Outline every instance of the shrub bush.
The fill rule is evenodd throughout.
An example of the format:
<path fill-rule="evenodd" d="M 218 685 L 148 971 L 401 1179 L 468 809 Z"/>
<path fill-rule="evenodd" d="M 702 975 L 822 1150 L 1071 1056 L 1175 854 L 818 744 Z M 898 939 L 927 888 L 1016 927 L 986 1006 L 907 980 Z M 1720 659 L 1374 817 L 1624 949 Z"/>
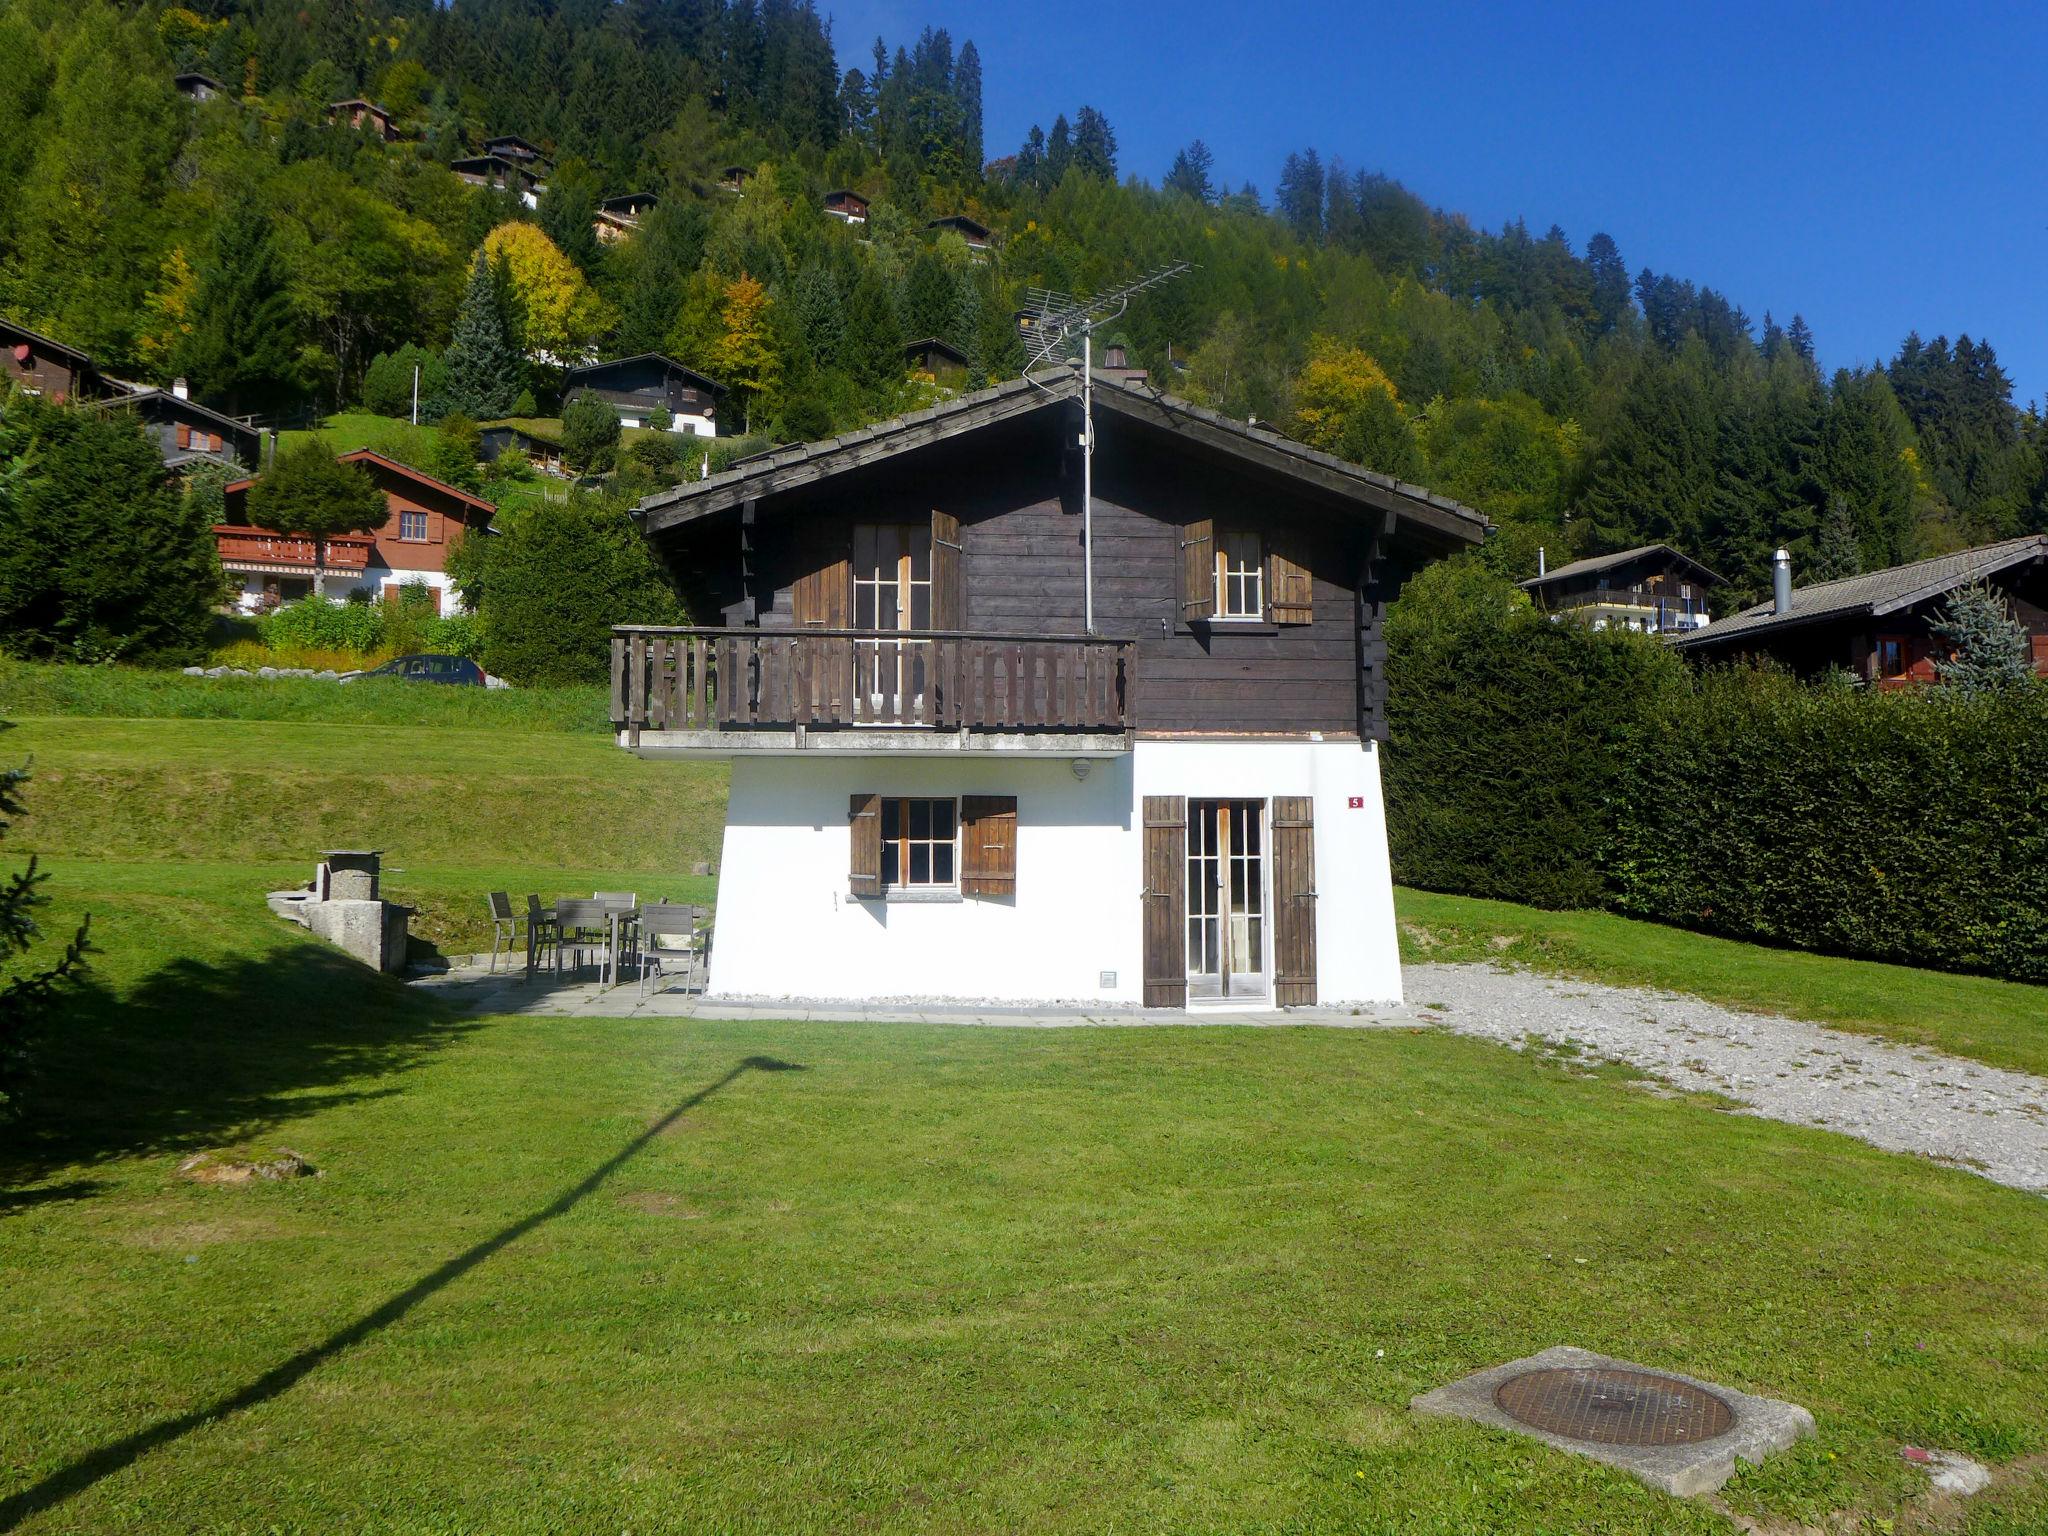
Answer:
<path fill-rule="evenodd" d="M 335 603 L 318 598 L 310 598 L 280 607 L 262 622 L 262 642 L 271 649 L 294 648 L 367 654 L 379 648 L 383 639 L 384 616 L 375 604 Z"/>

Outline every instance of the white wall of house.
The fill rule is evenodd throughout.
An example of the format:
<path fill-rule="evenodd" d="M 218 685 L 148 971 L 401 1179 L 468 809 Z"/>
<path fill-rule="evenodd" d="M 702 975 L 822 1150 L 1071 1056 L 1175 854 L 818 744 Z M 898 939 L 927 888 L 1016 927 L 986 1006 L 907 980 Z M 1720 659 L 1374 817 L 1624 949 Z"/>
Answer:
<path fill-rule="evenodd" d="M 1223 798 L 1313 797 L 1316 827 L 1319 999 L 1326 1004 L 1393 1001 L 1402 997 L 1377 752 L 1353 742 L 1215 740 L 1139 743 L 1129 756 L 1092 760 L 1079 780 L 1067 758 L 984 756 L 935 758 L 741 757 L 733 763 L 710 984 L 716 994 L 855 999 L 937 998 L 1134 1005 L 1142 1001 L 1142 797 L 1151 793 Z M 1009 794 L 1018 798 L 1017 889 L 1014 899 L 856 901 L 849 896 L 850 796 L 864 792 L 909 796 Z"/>
<path fill-rule="evenodd" d="M 446 616 L 468 611 L 462 604 L 451 578 L 442 571 L 408 571 L 396 573 L 373 572 L 359 578 L 343 575 L 330 575 L 324 582 L 324 595 L 331 602 L 346 602 L 352 591 L 360 589 L 373 601 L 387 601 L 387 589 L 408 585 L 422 585 L 441 589 L 440 612 Z M 238 584 L 234 591 L 234 604 L 240 612 L 254 614 L 263 608 L 267 582 L 281 579 L 295 591 L 297 583 L 310 583 L 311 578 L 305 575 L 284 578 L 258 573 L 230 573 L 231 580 Z"/>

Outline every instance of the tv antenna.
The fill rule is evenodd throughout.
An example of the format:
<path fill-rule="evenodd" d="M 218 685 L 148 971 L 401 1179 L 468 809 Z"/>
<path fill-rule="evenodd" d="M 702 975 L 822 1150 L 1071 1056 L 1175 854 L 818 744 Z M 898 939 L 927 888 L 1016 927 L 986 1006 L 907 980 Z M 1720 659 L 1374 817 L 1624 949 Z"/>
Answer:
<path fill-rule="evenodd" d="M 1027 375 L 1049 364 L 1072 361 L 1075 340 L 1079 341 L 1082 382 L 1083 419 L 1078 443 L 1083 453 L 1084 623 L 1085 633 L 1094 635 L 1092 549 L 1092 457 L 1094 446 L 1092 410 L 1092 339 L 1096 330 L 1124 315 L 1132 297 L 1192 270 L 1191 262 L 1177 260 L 1105 292 L 1079 297 L 1040 287 L 1026 289 L 1027 306 L 1017 313 L 1017 325 L 1027 353 Z"/>

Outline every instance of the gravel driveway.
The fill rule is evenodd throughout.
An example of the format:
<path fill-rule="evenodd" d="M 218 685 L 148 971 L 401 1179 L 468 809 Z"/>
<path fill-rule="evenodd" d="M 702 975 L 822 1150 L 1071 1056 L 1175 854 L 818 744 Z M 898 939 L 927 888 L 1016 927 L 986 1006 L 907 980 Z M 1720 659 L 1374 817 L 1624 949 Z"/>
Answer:
<path fill-rule="evenodd" d="M 2048 1193 L 2048 1080 L 1778 1016 L 1742 1013 L 1684 995 L 1568 981 L 1478 964 L 1407 966 L 1403 977 L 1412 1012 L 1456 1032 L 1520 1046 L 1532 1035 L 1554 1043 L 1573 1042 L 1593 1055 L 1634 1065 L 1678 1088 L 1719 1092 L 1759 1116 L 1843 1132 L 1889 1150 L 1923 1154 L 2023 1190 Z"/>

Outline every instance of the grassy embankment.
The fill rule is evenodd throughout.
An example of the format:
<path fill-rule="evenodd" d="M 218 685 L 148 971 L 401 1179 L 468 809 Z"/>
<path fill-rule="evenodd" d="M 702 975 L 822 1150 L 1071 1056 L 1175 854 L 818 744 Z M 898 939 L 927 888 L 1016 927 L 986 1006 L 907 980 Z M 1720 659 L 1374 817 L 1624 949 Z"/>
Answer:
<path fill-rule="evenodd" d="M 3 847 L 51 854 L 54 936 L 89 905 L 104 949 L 90 990 L 47 1046 L 39 1112 L 0 1159 L 1 1529 L 117 1531 L 739 1529 L 1355 1529 L 1393 1532 L 1728 1532 L 1723 1515 L 1525 1441 L 1407 1415 L 1410 1394 L 1476 1366 L 1567 1340 L 1805 1402 L 1821 1436 L 1729 1485 L 1736 1510 L 1844 1530 L 1893 1530 L 1925 1478 L 1898 1459 L 1900 1442 L 1954 1447 L 2004 1466 L 2048 1450 L 2048 1220 L 2041 1200 L 1839 1137 L 1628 1090 L 1615 1075 L 1423 1031 L 998 1031 L 465 1016 L 351 965 L 261 909 L 260 891 L 328 842 L 380 842 L 414 887 L 458 906 L 492 886 L 658 883 L 712 847 L 721 807 L 715 772 L 626 758 L 570 697 L 0 673 L 1 754 L 37 753 L 36 812 Z M 174 1175 L 191 1150 L 299 1150 L 325 1175 L 286 1185 L 195 1187 Z M 1991 1536 L 2048 1529 L 2048 1482 L 2015 1472 L 1946 1527 Z M 1403 902 L 1450 955 L 1516 931 L 1514 911 L 1451 912 Z"/>

